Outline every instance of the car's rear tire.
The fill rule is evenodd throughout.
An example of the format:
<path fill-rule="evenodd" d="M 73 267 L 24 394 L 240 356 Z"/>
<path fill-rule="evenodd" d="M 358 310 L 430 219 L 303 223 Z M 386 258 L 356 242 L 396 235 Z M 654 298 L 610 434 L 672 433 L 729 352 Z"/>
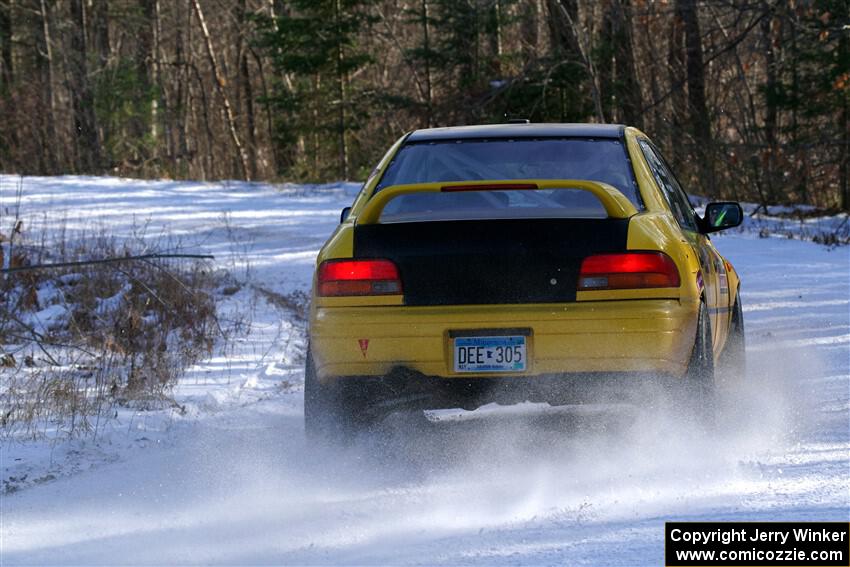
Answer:
<path fill-rule="evenodd" d="M 306 355 L 304 387 L 304 415 L 305 435 L 311 440 L 329 437 L 331 421 L 330 416 L 332 404 L 331 400 L 332 394 L 328 386 L 319 382 L 316 375 L 314 362 L 309 348 Z"/>
<path fill-rule="evenodd" d="M 743 313 L 739 293 L 732 311 L 729 330 L 726 343 L 718 361 L 718 374 L 724 383 L 731 384 L 742 381 L 746 375 L 746 346 Z"/>
<path fill-rule="evenodd" d="M 715 371 L 711 325 L 707 306 L 701 301 L 699 312 L 694 346 L 684 380 L 685 399 L 688 410 L 700 426 L 707 428 L 713 428 L 715 421 Z"/>
<path fill-rule="evenodd" d="M 355 399 L 345 393 L 338 381 L 333 380 L 323 384 L 318 378 L 312 355 L 308 347 L 305 366 L 304 395 L 304 414 L 305 434 L 309 441 L 334 442 L 345 443 L 355 434 L 365 429 L 368 424 L 365 413 Z"/>

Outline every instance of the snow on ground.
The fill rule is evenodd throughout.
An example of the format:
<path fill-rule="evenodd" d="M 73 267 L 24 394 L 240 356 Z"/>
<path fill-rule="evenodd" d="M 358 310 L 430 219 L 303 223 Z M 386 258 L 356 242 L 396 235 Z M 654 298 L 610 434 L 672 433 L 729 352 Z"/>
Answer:
<path fill-rule="evenodd" d="M 521 406 L 510 412 L 478 411 L 473 418 L 429 422 L 389 419 L 381 435 L 344 450 L 308 448 L 303 437 L 300 358 L 303 353 L 303 325 L 270 302 L 257 302 L 251 330 L 228 356 L 216 357 L 191 370 L 173 394 L 183 412 L 138 412 L 123 416 L 97 441 L 2 445 L 2 480 L 29 472 L 39 479 L 0 496 L 0 564 L 274 563 L 279 564 L 661 564 L 665 520 L 850 520 L 850 250 L 746 233 L 713 238 L 742 275 L 749 362 L 748 386 L 726 393 L 721 431 L 708 439 L 676 418 L 653 413 L 573 415 Z M 252 284 L 277 294 L 308 289 L 314 255 L 353 196 L 356 185 L 270 187 L 262 184 L 158 182 L 63 177 L 23 179 L 22 207 L 26 222 L 65 222 L 70 229 L 90 229 L 92 222 L 129 237 L 143 226 L 149 235 L 163 229 L 182 235 L 183 248 L 215 254 L 219 263 L 242 271 Z M 0 176 L 0 209 L 11 206 L 17 178 Z M 251 300 L 247 289 L 233 297 L 230 310 L 249 309 Z"/>
<path fill-rule="evenodd" d="M 99 426 L 98 442 L 36 443 L 0 448 L 0 494 L 47 481 L 116 460 L 127 451 L 168 442 L 175 422 L 191 420 L 286 391 L 301 390 L 304 323 L 264 298 L 294 291 L 308 292 L 315 253 L 339 218 L 338 203 L 351 201 L 360 185 L 350 183 L 319 186 L 289 185 L 275 186 L 235 183 L 150 182 L 112 178 L 82 177 L 24 178 L 0 175 L 0 232 L 9 234 L 18 210 L 25 235 L 55 234 L 69 240 L 97 237 L 104 233 L 127 239 L 143 240 L 155 251 L 214 254 L 217 264 L 248 285 L 223 303 L 224 316 L 233 319 L 246 317 L 251 323 L 250 334 L 237 338 L 228 350 L 191 369 L 174 392 L 174 406 L 162 411 L 134 411 L 116 407 L 118 419 Z M 37 329 L 48 325 L 63 313 L 41 312 L 26 315 Z M 255 295 L 255 288 L 268 292 Z"/>

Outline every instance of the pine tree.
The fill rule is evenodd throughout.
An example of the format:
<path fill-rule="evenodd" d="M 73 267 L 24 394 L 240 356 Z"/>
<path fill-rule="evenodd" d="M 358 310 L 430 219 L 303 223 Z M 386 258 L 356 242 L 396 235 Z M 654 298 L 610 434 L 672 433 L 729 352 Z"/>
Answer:
<path fill-rule="evenodd" d="M 278 143 L 290 146 L 299 134 L 311 140 L 312 166 L 299 173 L 308 177 L 319 178 L 325 175 L 320 169 L 321 156 L 327 151 L 329 138 L 334 138 L 337 158 L 336 175 L 345 180 L 350 175 L 348 132 L 357 126 L 352 118 L 362 112 L 358 93 L 352 91 L 349 84 L 349 75 L 369 62 L 369 56 L 359 49 L 356 40 L 361 27 L 371 21 L 373 17 L 364 9 L 368 2 L 361 0 L 293 0 L 290 4 L 291 12 L 278 14 L 273 21 L 260 17 L 260 43 L 267 50 L 278 74 L 292 76 L 291 86 L 279 80 L 272 101 L 281 113 Z"/>
<path fill-rule="evenodd" d="M 812 5 L 794 10 L 777 10 L 769 14 L 769 24 L 791 34 L 791 41 L 785 41 L 785 36 L 777 32 L 769 49 L 782 50 L 782 60 L 774 62 L 774 76 L 764 84 L 761 90 L 767 112 L 790 115 L 790 120 L 766 120 L 765 128 L 773 128 L 794 146 L 791 153 L 801 156 L 797 164 L 784 161 L 773 166 L 782 169 L 775 175 L 777 185 L 785 177 L 796 177 L 799 194 L 789 196 L 795 200 L 810 201 L 809 184 L 821 184 L 823 176 L 832 179 L 832 187 L 837 198 L 826 204 L 838 205 L 845 210 L 850 210 L 850 188 L 848 184 L 848 160 L 850 128 L 847 111 L 850 100 L 850 32 L 847 28 L 847 0 L 816 0 Z M 775 148 L 768 147 L 762 161 L 766 163 L 774 157 Z M 778 187 L 774 199 L 780 199 L 782 188 Z"/>

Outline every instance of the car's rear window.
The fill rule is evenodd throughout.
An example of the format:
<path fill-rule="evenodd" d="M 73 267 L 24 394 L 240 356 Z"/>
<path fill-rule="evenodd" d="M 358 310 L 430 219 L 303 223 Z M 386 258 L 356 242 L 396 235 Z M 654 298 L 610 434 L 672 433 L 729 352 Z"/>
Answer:
<path fill-rule="evenodd" d="M 477 139 L 447 140 L 409 143 L 401 148 L 388 167 L 375 191 L 393 185 L 418 183 L 487 180 L 539 179 L 581 179 L 605 182 L 617 188 L 640 210 L 641 205 L 630 163 L 622 142 L 616 139 L 559 138 Z M 578 203 L 581 207 L 587 207 L 587 200 L 579 198 Z M 455 196 L 459 199 L 474 199 L 466 196 Z M 523 202 L 530 197 L 522 196 Z"/>

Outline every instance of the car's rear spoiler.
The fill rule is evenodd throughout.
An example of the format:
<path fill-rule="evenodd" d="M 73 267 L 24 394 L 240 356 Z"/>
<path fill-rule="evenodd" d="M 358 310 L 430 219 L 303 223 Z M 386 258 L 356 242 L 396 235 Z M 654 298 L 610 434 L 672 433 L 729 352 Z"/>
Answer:
<path fill-rule="evenodd" d="M 382 211 L 389 202 L 399 196 L 416 193 L 435 192 L 517 190 L 562 189 L 576 189 L 590 192 L 601 202 L 609 218 L 622 219 L 629 218 L 638 212 L 633 204 L 619 190 L 608 184 L 596 181 L 568 179 L 549 179 L 545 180 L 527 179 L 518 180 L 493 180 L 458 182 L 445 182 L 397 185 L 384 188 L 372 196 L 356 219 L 357 224 L 362 225 L 378 224 Z"/>

